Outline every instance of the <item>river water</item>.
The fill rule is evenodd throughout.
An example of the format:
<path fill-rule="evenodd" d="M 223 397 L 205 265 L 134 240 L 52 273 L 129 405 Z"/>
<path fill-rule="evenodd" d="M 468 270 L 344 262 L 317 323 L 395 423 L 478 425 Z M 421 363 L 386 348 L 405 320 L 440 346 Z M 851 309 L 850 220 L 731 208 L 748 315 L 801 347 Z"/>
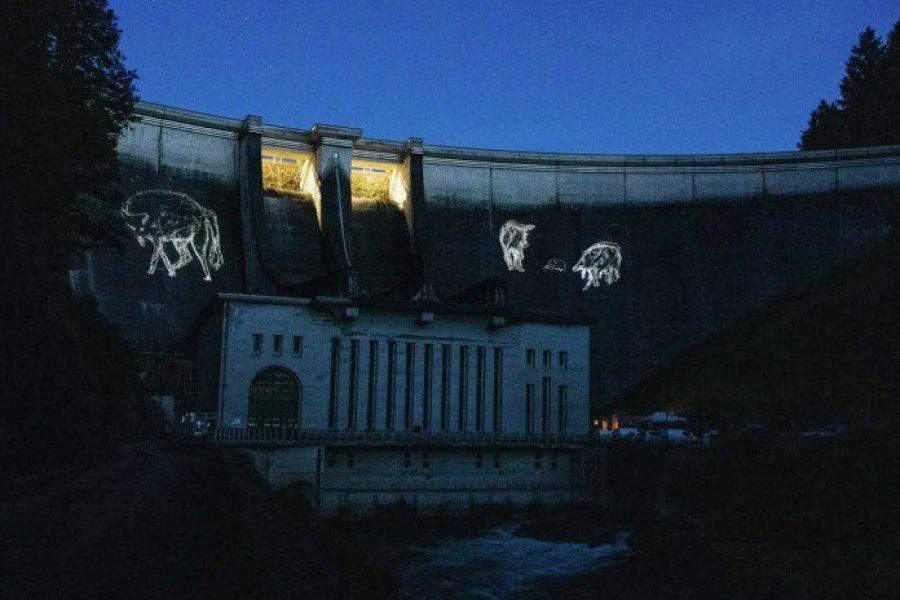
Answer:
<path fill-rule="evenodd" d="M 551 598 L 541 592 L 542 579 L 579 575 L 613 564 L 632 553 L 627 543 L 629 534 L 623 531 L 615 534 L 611 542 L 594 546 L 585 543 L 550 541 L 515 535 L 518 524 L 512 523 L 467 537 L 445 537 L 427 543 L 407 546 L 396 574 L 400 589 L 399 598 L 410 600 L 424 598 L 443 600 L 456 599 L 499 599 L 522 595 L 532 598 Z"/>

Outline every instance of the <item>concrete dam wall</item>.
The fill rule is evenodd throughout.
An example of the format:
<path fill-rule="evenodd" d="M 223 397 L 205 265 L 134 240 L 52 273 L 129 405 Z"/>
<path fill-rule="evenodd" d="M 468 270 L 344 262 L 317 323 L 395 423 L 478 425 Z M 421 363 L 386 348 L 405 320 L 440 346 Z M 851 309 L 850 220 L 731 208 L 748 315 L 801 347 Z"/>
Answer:
<path fill-rule="evenodd" d="M 359 129 L 319 125 L 307 130 L 270 126 L 257 117 L 228 119 L 143 103 L 119 144 L 128 231 L 124 253 L 94 252 L 72 272 L 73 286 L 95 294 L 102 309 L 143 352 L 186 351 L 196 318 L 219 291 L 294 296 L 343 293 L 398 300 L 492 303 L 485 294 L 503 289 L 509 307 L 591 320 L 591 398 L 595 408 L 614 402 L 616 395 L 689 345 L 718 330 L 794 284 L 814 276 L 884 237 L 894 221 L 900 182 L 900 146 L 825 152 L 687 156 L 621 156 L 524 153 L 429 146 L 416 138 L 398 142 L 365 139 Z"/>

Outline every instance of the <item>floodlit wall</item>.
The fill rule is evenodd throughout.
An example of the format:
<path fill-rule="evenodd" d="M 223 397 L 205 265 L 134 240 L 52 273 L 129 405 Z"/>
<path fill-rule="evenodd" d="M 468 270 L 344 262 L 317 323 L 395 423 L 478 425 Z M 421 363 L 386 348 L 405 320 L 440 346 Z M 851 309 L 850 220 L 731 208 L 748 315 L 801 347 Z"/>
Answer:
<path fill-rule="evenodd" d="M 885 236 L 893 223 L 900 180 L 900 146 L 830 152 L 687 156 L 621 156 L 546 154 L 429 146 L 414 138 L 398 142 L 365 139 L 359 129 L 316 125 L 306 130 L 267 125 L 261 118 L 229 119 L 142 103 L 120 142 L 123 198 L 133 200 L 123 218 L 123 254 L 93 250 L 72 272 L 73 287 L 95 294 L 102 310 L 120 325 L 139 350 L 160 352 L 181 348 L 201 309 L 219 291 L 296 297 L 339 292 L 346 270 L 357 269 L 363 296 L 455 298 L 486 278 L 505 282 L 511 306 L 595 320 L 591 328 L 591 399 L 597 407 L 614 401 L 617 394 L 691 344 L 719 330 L 791 286 L 815 276 Z M 263 155 L 280 157 L 278 169 L 265 163 Z M 176 219 L 161 222 L 160 208 Z"/>
<path fill-rule="evenodd" d="M 403 450 L 391 449 L 340 450 L 325 449 L 318 494 L 320 514 L 335 514 L 339 509 L 348 510 L 353 514 L 372 513 L 380 505 L 395 505 L 403 503 L 416 506 L 420 513 L 433 513 L 441 509 L 459 513 L 467 512 L 472 506 L 490 504 L 505 505 L 556 504 L 570 500 L 570 451 L 533 449 L 528 450 L 427 448 L 416 447 Z"/>
<path fill-rule="evenodd" d="M 377 308 L 338 302 L 313 305 L 309 300 L 226 296 L 223 321 L 224 339 L 220 399 L 222 427 L 248 428 L 248 398 L 255 375 L 272 366 L 287 369 L 299 381 L 301 399 L 296 416 L 297 428 L 341 430 L 584 434 L 588 428 L 588 326 L 545 323 L 511 323 L 495 328 L 490 316 L 441 312 L 429 313 L 408 309 Z M 293 337 L 302 338 L 302 352 L 293 352 Z M 274 336 L 282 336 L 281 351 L 276 349 Z"/>
<path fill-rule="evenodd" d="M 253 459 L 257 469 L 276 489 L 298 483 L 304 486 L 321 516 L 331 516 L 343 511 L 356 515 L 372 514 L 380 509 L 406 505 L 422 515 L 440 511 L 464 513 L 476 505 L 508 505 L 557 504 L 570 501 L 574 468 L 574 451 L 567 449 L 458 448 L 427 446 L 408 446 L 400 448 L 359 447 L 348 448 L 293 446 L 251 446 L 243 448 Z"/>
<path fill-rule="evenodd" d="M 793 285 L 817 275 L 885 236 L 893 221 L 900 180 L 900 146 L 832 152 L 689 156 L 601 156 L 522 153 L 424 146 L 424 203 L 429 221 L 422 251 L 440 296 L 452 296 L 485 277 L 498 277 L 507 283 L 511 305 L 593 318 L 591 342 L 591 387 L 595 406 L 612 403 L 617 394 L 694 342 L 722 328 Z"/>
<path fill-rule="evenodd" d="M 72 270 L 71 276 L 75 289 L 93 294 L 101 310 L 117 324 L 137 349 L 146 352 L 165 352 L 181 346 L 201 310 L 218 292 L 243 290 L 243 272 L 238 205 L 237 148 L 237 129 L 241 121 L 207 118 L 199 120 L 174 109 L 145 111 L 136 122 L 129 124 L 118 142 L 123 203 L 121 253 L 113 249 L 93 250 Z"/>

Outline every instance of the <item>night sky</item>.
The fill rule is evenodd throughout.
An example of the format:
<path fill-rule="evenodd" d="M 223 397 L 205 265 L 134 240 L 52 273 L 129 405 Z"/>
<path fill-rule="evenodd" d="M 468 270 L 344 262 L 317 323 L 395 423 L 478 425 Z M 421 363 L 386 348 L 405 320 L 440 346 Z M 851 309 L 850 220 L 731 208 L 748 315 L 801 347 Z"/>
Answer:
<path fill-rule="evenodd" d="M 835 99 L 847 56 L 860 31 L 871 25 L 883 38 L 900 14 L 897 0 L 621 1 L 584 2 L 460 1 L 427 2 L 371 1 L 338 2 L 190 0 L 109 0 L 123 30 L 121 46 L 129 66 L 139 72 L 138 89 L 142 100 L 237 118 L 250 114 L 261 115 L 266 123 L 306 128 L 320 122 L 362 128 L 365 137 L 399 140 L 414 136 L 433 144 L 503 149 L 597 153 L 689 153 L 793 150 L 819 98 Z"/>

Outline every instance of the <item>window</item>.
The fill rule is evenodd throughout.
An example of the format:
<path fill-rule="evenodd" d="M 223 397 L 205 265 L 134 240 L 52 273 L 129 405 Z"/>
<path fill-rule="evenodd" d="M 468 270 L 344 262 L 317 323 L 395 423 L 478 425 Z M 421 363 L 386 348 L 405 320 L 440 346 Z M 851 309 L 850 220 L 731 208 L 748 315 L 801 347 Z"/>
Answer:
<path fill-rule="evenodd" d="M 303 352 L 303 338 L 300 336 L 293 336 L 292 354 L 297 357 L 301 357 Z"/>
<path fill-rule="evenodd" d="M 527 433 L 533 433 L 534 429 L 534 384 L 526 384 L 525 417 L 526 422 L 525 425 Z"/>
<path fill-rule="evenodd" d="M 348 452 L 346 456 L 346 466 L 349 468 L 353 468 L 355 463 L 355 456 L 353 452 Z"/>
<path fill-rule="evenodd" d="M 535 367 L 535 349 L 526 349 L 526 362 L 528 366 Z"/>
<path fill-rule="evenodd" d="M 475 418 L 475 429 L 480 432 L 484 430 L 484 415 L 485 393 L 485 373 L 486 351 L 485 347 L 478 346 L 476 356 L 476 388 L 475 409 L 476 413 Z"/>
<path fill-rule="evenodd" d="M 252 350 L 254 354 L 259 354 L 262 349 L 263 339 L 263 335 L 259 333 L 253 333 L 252 336 Z"/>
<path fill-rule="evenodd" d="M 534 468 L 538 469 L 542 468 L 542 453 L 540 452 L 536 452 L 534 456 Z"/>
<path fill-rule="evenodd" d="M 544 350 L 542 354 L 542 362 L 544 368 L 551 368 L 551 360 L 552 354 L 550 350 Z"/>
<path fill-rule="evenodd" d="M 430 468 L 430 456 L 429 452 L 422 452 L 421 457 L 421 462 L 422 468 Z"/>
<path fill-rule="evenodd" d="M 423 382 L 423 402 L 422 429 L 427 432 L 430 428 L 433 379 L 433 344 L 424 344 L 424 351 Z"/>
<path fill-rule="evenodd" d="M 386 393 L 386 417 L 385 428 L 389 431 L 393 429 L 394 422 L 396 387 L 396 366 L 397 342 L 388 342 L 388 355 Z"/>
<path fill-rule="evenodd" d="M 550 468 L 556 471 L 558 463 L 557 460 L 557 455 L 556 453 L 552 453 L 550 457 Z"/>
<path fill-rule="evenodd" d="M 498 469 L 500 468 L 500 455 L 499 453 L 495 453 L 493 459 L 493 468 Z"/>
<path fill-rule="evenodd" d="M 551 389 L 551 381 L 549 377 L 542 377 L 542 402 L 541 425 L 541 429 L 542 433 L 549 433 L 551 417 L 550 403 Z"/>
<path fill-rule="evenodd" d="M 494 287 L 492 296 L 493 308 L 506 308 L 506 291 L 504 287 L 497 285 L 499 286 Z"/>
<path fill-rule="evenodd" d="M 404 452 L 403 461 L 403 467 L 406 468 L 411 468 L 411 453 L 410 451 L 406 451 Z"/>
<path fill-rule="evenodd" d="M 459 349 L 459 376 L 458 399 L 458 431 L 464 431 L 467 429 L 467 408 L 468 376 L 468 346 L 462 345 Z"/>
<path fill-rule="evenodd" d="M 336 463 L 335 455 L 334 451 L 326 448 L 325 453 L 326 451 L 326 466 L 330 467 L 334 467 Z"/>
<path fill-rule="evenodd" d="M 503 348 L 494 348 L 494 354 L 493 377 L 493 431 L 498 434 L 501 430 L 502 418 L 502 402 L 503 396 L 502 381 L 503 359 Z"/>
<path fill-rule="evenodd" d="M 483 466 L 483 452 L 478 450 L 475 454 L 475 467 L 478 468 L 482 468 Z"/>
<path fill-rule="evenodd" d="M 283 340 L 283 336 L 279 334 L 275 334 L 273 337 L 273 353 L 275 356 L 279 356 L 282 354 Z"/>
<path fill-rule="evenodd" d="M 415 361 L 416 347 L 415 343 L 406 343 L 406 383 L 404 409 L 404 426 L 407 431 L 412 430 L 413 420 L 413 407 L 415 379 Z"/>
<path fill-rule="evenodd" d="M 329 429 L 337 429 L 337 406 L 339 395 L 340 372 L 339 368 L 340 362 L 341 341 L 339 337 L 332 338 L 331 353 L 330 382 L 330 393 L 329 402 L 328 425 Z"/>
<path fill-rule="evenodd" d="M 348 394 L 347 429 L 351 430 L 356 428 L 358 392 L 359 350 L 359 339 L 352 339 L 350 347 L 350 366 Z"/>
<path fill-rule="evenodd" d="M 248 424 L 252 427 L 296 426 L 299 420 L 301 388 L 297 378 L 287 369 L 280 367 L 271 367 L 262 370 L 255 375 L 250 385 L 248 396 Z"/>
<path fill-rule="evenodd" d="M 379 341 L 371 340 L 369 346 L 368 386 L 367 393 L 367 410 L 366 423 L 368 431 L 373 431 L 376 426 L 376 407 L 378 376 L 378 357 Z"/>
<path fill-rule="evenodd" d="M 558 357 L 558 364 L 561 369 L 567 369 L 567 351 L 560 351 Z"/>
<path fill-rule="evenodd" d="M 558 391 L 558 429 L 560 433 L 565 433 L 567 426 L 567 385 L 560 385 Z"/>
<path fill-rule="evenodd" d="M 440 421 L 440 426 L 442 431 L 447 431 L 449 427 L 450 374 L 451 350 L 451 346 L 446 344 L 442 346 L 441 365 L 441 393 L 440 408 L 441 412 Z"/>

